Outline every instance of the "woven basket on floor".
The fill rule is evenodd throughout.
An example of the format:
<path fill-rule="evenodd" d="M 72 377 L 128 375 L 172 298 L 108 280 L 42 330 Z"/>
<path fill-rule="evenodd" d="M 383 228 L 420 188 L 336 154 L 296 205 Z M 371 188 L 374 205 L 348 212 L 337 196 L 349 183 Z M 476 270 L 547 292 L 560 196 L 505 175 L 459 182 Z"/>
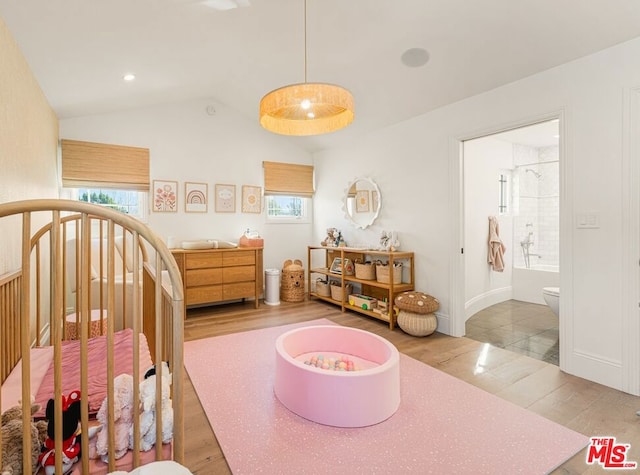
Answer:
<path fill-rule="evenodd" d="M 435 314 L 431 313 L 425 314 L 421 314 L 400 310 L 397 319 L 398 326 L 404 331 L 411 335 L 420 337 L 432 334 L 437 329 L 437 318 Z"/>
<path fill-rule="evenodd" d="M 288 302 L 302 302 L 305 298 L 305 285 L 304 269 L 300 260 L 288 260 L 283 263 L 281 286 L 281 300 Z"/>

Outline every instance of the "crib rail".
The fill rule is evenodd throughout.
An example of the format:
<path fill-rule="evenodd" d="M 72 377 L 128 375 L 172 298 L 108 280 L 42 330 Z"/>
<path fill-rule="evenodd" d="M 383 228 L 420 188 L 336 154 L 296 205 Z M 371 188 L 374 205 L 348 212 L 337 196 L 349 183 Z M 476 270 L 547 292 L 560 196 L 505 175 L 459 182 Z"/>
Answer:
<path fill-rule="evenodd" d="M 3 383 L 21 358 L 21 353 L 19 344 L 15 337 L 19 330 L 20 326 L 20 299 L 21 275 L 21 271 L 15 271 L 0 277 L 0 344 L 3 356 L 0 363 L 0 383 Z"/>
<path fill-rule="evenodd" d="M 16 215 L 21 217 L 20 242 L 21 267 L 0 278 L 0 376 L 3 382 L 18 362 L 22 360 L 23 451 L 23 471 L 30 474 L 33 468 L 30 456 L 31 433 L 29 427 L 31 397 L 29 351 L 33 346 L 52 346 L 54 366 L 54 418 L 60 421 L 62 413 L 61 389 L 62 385 L 61 350 L 64 340 L 72 338 L 80 340 L 80 391 L 87 395 L 88 383 L 87 348 L 90 337 L 103 334 L 107 341 L 107 381 L 108 421 L 109 447 L 115 447 L 114 395 L 114 333 L 123 328 L 133 329 L 133 348 L 139 348 L 139 332 L 145 333 L 157 371 L 156 402 L 160 406 L 162 369 L 161 360 L 168 361 L 172 372 L 172 398 L 174 417 L 173 459 L 182 463 L 184 454 L 183 371 L 183 332 L 184 306 L 180 276 L 176 263 L 163 242 L 144 224 L 119 212 L 90 204 L 66 200 L 32 200 L 0 204 L 0 218 Z M 83 454 L 89 454 L 88 437 L 89 413 L 86 399 L 81 400 L 81 449 Z M 139 408 L 134 405 L 134 467 L 140 465 L 140 440 Z M 56 473 L 61 473 L 62 427 L 56 423 Z M 141 368 L 138 351 L 133 350 L 133 377 L 136 383 L 147 368 Z M 158 411 L 156 459 L 162 460 L 162 418 Z M 116 469 L 112 450 L 109 455 L 109 472 Z M 83 473 L 89 473 L 88 457 L 82 457 Z M 134 383 L 134 400 L 139 400 L 138 385 Z M 0 437 L 0 457 L 3 444 Z M 38 227 L 35 222 L 47 224 Z"/>

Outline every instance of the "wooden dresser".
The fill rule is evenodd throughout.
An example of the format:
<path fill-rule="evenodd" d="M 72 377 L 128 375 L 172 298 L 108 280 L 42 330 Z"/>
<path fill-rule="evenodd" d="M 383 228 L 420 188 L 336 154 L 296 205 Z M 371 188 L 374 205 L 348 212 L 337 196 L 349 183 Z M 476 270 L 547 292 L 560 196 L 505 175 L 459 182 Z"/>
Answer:
<path fill-rule="evenodd" d="M 259 299 L 262 293 L 263 281 L 263 248 L 251 248 L 191 250 L 173 249 L 172 253 L 178 265 L 183 279 L 185 302 L 186 306 L 203 305 L 248 298 L 255 298 L 255 308 L 259 308 Z"/>

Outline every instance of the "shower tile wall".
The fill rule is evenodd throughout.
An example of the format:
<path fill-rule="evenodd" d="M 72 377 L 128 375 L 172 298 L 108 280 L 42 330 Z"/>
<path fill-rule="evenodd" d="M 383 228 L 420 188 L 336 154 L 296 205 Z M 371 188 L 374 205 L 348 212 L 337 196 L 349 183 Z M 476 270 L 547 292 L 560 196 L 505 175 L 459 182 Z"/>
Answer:
<path fill-rule="evenodd" d="M 514 266 L 519 267 L 524 267 L 524 259 L 519 245 L 520 241 L 526 238 L 528 231 L 526 224 L 530 222 L 533 226 L 533 236 L 534 244 L 530 249 L 531 254 L 538 254 L 542 257 L 531 257 L 530 261 L 531 265 L 559 265 L 559 146 L 553 146 L 537 148 L 517 144 L 513 144 L 514 170 L 513 200 L 515 213 L 514 220 L 514 243 L 518 248 L 518 252 L 514 252 Z"/>

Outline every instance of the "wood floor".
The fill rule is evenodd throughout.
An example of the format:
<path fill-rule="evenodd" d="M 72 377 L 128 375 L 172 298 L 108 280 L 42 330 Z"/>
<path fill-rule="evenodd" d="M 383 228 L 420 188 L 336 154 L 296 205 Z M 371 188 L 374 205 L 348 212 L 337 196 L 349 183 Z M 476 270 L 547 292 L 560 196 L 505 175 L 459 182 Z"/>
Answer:
<path fill-rule="evenodd" d="M 466 338 L 456 338 L 437 333 L 424 338 L 411 337 L 398 329 L 390 331 L 387 324 L 352 312 L 342 312 L 331 304 L 313 301 L 299 303 L 282 303 L 278 306 L 261 305 L 255 310 L 252 302 L 189 310 L 185 327 L 185 340 L 192 340 L 322 318 L 326 318 L 342 325 L 360 328 L 379 335 L 389 340 L 403 353 L 576 431 L 589 436 L 615 436 L 618 443 L 630 444 L 626 461 L 640 461 L 640 418 L 635 414 L 640 408 L 640 398 L 633 396 L 563 373 L 557 366 L 500 348 Z M 186 465 L 196 475 L 223 475 L 231 473 L 191 383 L 187 380 L 185 393 L 186 437 Z M 586 451 L 584 450 L 556 470 L 553 474 L 592 474 L 605 472 L 598 466 L 590 466 L 585 463 Z"/>

